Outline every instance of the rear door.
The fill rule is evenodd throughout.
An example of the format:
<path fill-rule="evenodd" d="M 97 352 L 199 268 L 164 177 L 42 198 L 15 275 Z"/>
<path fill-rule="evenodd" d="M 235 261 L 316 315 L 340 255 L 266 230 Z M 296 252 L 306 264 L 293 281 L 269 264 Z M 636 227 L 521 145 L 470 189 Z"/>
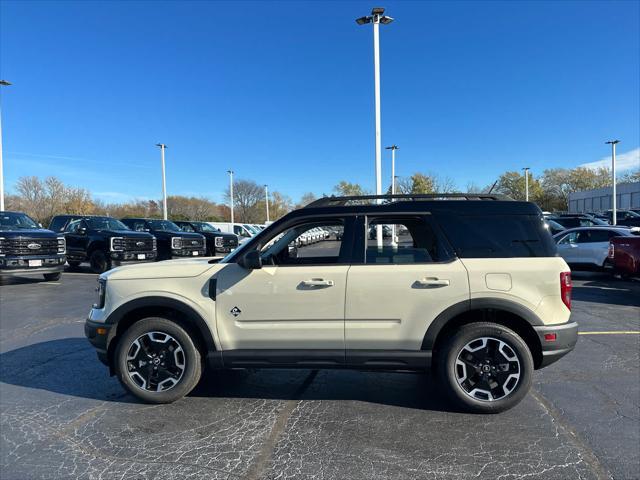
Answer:
<path fill-rule="evenodd" d="M 606 229 L 586 229 L 579 232 L 577 240 L 580 252 L 580 262 L 596 268 L 603 267 L 608 254 L 609 238 L 615 235 L 615 231 Z"/>
<path fill-rule="evenodd" d="M 420 351 L 422 342 L 427 329 L 436 316 L 449 306 L 469 299 L 469 286 L 467 272 L 462 262 L 453 255 L 427 215 L 391 215 L 387 216 L 373 215 L 368 217 L 361 217 L 357 228 L 360 234 L 355 244 L 355 251 L 363 253 L 357 262 L 356 257 L 348 273 L 345 316 L 345 342 L 347 361 L 353 363 L 375 362 L 376 351 L 395 351 L 394 356 L 398 357 L 403 350 L 408 354 Z M 379 248 L 376 240 L 368 233 L 376 231 L 380 223 L 392 234 L 383 238 L 383 246 Z"/>

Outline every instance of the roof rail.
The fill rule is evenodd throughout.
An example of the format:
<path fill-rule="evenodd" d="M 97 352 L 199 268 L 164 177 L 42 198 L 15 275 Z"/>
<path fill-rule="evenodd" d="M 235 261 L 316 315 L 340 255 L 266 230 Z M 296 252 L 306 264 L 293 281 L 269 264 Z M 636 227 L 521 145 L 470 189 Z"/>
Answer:
<path fill-rule="evenodd" d="M 305 208 L 316 207 L 344 206 L 350 203 L 360 204 L 367 203 L 372 200 L 383 200 L 383 203 L 391 203 L 394 201 L 422 201 L 445 200 L 473 200 L 510 201 L 514 200 L 505 195 L 497 194 L 467 193 L 436 193 L 434 194 L 397 194 L 346 196 L 333 196 L 320 198 L 306 205 Z"/>

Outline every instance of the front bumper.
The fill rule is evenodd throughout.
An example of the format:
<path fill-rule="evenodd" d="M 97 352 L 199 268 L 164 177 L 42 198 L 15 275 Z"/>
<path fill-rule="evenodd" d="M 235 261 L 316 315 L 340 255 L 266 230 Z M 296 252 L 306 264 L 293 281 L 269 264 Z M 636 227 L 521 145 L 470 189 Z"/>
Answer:
<path fill-rule="evenodd" d="M 14 256 L 0 257 L 0 275 L 4 276 L 9 275 L 38 274 L 53 273 L 62 272 L 66 261 L 65 255 L 34 255 L 32 256 Z"/>
<path fill-rule="evenodd" d="M 151 262 L 155 261 L 157 257 L 157 251 L 149 251 L 133 252 L 123 251 L 121 252 L 117 251 L 110 253 L 111 260 L 114 265 L 122 265 L 130 263 L 134 263 Z"/>
<path fill-rule="evenodd" d="M 206 251 L 205 247 L 200 249 L 193 249 L 195 250 L 187 249 L 171 249 L 171 257 L 189 257 L 206 256 Z"/>
<path fill-rule="evenodd" d="M 87 319 L 84 327 L 85 335 L 89 341 L 94 347 L 96 350 L 97 355 L 100 361 L 106 365 L 108 365 L 108 358 L 107 354 L 109 342 L 113 336 L 110 335 L 113 325 L 97 322 Z"/>
<path fill-rule="evenodd" d="M 544 326 L 537 326 L 533 327 L 537 334 L 542 348 L 542 359 L 538 368 L 543 368 L 553 363 L 572 351 L 577 342 L 578 334 L 578 324 L 575 322 L 568 322 L 563 324 Z"/>

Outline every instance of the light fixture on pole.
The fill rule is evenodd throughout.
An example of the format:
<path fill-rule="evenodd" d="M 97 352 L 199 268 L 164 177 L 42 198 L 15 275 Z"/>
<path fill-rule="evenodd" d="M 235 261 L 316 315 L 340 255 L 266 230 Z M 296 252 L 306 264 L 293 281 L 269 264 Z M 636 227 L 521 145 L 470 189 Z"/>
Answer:
<path fill-rule="evenodd" d="M 525 167 L 521 169 L 524 171 L 525 177 L 525 201 L 529 202 L 529 173 L 530 167 Z"/>
<path fill-rule="evenodd" d="M 376 194 L 381 196 L 382 190 L 381 167 L 381 129 L 380 96 L 380 64 L 379 41 L 379 26 L 381 23 L 386 25 L 392 22 L 393 18 L 384 15 L 385 8 L 376 7 L 371 10 L 371 15 L 358 18 L 355 22 L 359 25 L 373 23 L 374 58 L 374 89 L 375 111 L 375 163 L 376 185 Z M 377 225 L 377 244 L 380 249 L 382 246 L 382 225 Z M 380 198 L 377 202 L 380 203 Z"/>
<path fill-rule="evenodd" d="M 392 178 L 391 187 L 391 194 L 395 195 L 396 191 L 395 186 L 395 178 L 396 180 L 395 171 L 395 151 L 400 148 L 395 144 L 391 146 L 385 147 L 387 150 L 391 150 L 392 155 L 391 172 L 391 180 Z M 396 248 L 397 242 L 395 224 L 393 224 L 391 228 L 392 228 L 391 246 Z"/>
<path fill-rule="evenodd" d="M 0 111 L 0 211 L 4 211 L 5 206 L 4 201 L 4 187 L 3 168 L 2 145 L 2 134 L 1 115 Z M 5 80 L 0 80 L 0 86 L 9 86 L 12 84 Z"/>
<path fill-rule="evenodd" d="M 233 170 L 228 170 L 227 173 L 228 173 L 230 178 L 229 179 L 230 185 L 229 183 L 230 209 L 230 220 L 233 225 L 234 221 L 234 200 L 233 179 L 233 174 L 234 174 Z"/>
<path fill-rule="evenodd" d="M 270 220 L 269 217 L 269 201 L 268 190 L 268 186 L 266 183 L 264 186 L 265 191 L 265 195 L 266 213 L 266 220 L 267 224 Z"/>
<path fill-rule="evenodd" d="M 159 143 L 155 145 L 160 147 L 161 155 L 162 182 L 163 207 L 163 217 L 166 221 L 168 217 L 167 212 L 167 203 L 166 186 L 165 163 L 165 150 L 167 147 L 165 144 Z"/>
<path fill-rule="evenodd" d="M 612 225 L 617 225 L 617 203 L 616 180 L 616 145 L 621 142 L 618 140 L 614 140 L 605 142 L 605 144 L 610 144 L 612 147 Z"/>

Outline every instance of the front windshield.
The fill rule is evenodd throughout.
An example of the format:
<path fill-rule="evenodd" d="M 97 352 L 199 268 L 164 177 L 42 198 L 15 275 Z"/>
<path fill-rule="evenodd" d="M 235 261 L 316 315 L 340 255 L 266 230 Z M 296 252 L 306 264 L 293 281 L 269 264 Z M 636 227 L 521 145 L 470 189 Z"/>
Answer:
<path fill-rule="evenodd" d="M 39 225 L 29 217 L 26 214 L 9 212 L 5 212 L 0 215 L 0 230 L 30 229 L 38 229 Z"/>
<path fill-rule="evenodd" d="M 220 231 L 220 230 L 214 227 L 207 223 L 203 222 L 196 222 L 198 223 L 194 223 L 194 224 L 198 230 L 198 231 L 216 233 Z"/>
<path fill-rule="evenodd" d="M 129 230 L 129 227 L 128 227 L 120 221 L 110 217 L 90 217 L 86 219 L 86 221 L 89 227 L 94 230 Z"/>
<path fill-rule="evenodd" d="M 247 224 L 243 224 L 244 227 L 250 232 L 254 235 L 260 232 L 252 226 Z"/>
<path fill-rule="evenodd" d="M 174 223 L 170 221 L 166 220 L 150 220 L 149 223 L 153 231 L 154 230 L 158 231 L 181 232 L 180 228 Z"/>
<path fill-rule="evenodd" d="M 545 219 L 546 223 L 551 227 L 557 230 L 565 230 L 565 227 L 561 225 L 555 221 L 550 219 Z"/>

